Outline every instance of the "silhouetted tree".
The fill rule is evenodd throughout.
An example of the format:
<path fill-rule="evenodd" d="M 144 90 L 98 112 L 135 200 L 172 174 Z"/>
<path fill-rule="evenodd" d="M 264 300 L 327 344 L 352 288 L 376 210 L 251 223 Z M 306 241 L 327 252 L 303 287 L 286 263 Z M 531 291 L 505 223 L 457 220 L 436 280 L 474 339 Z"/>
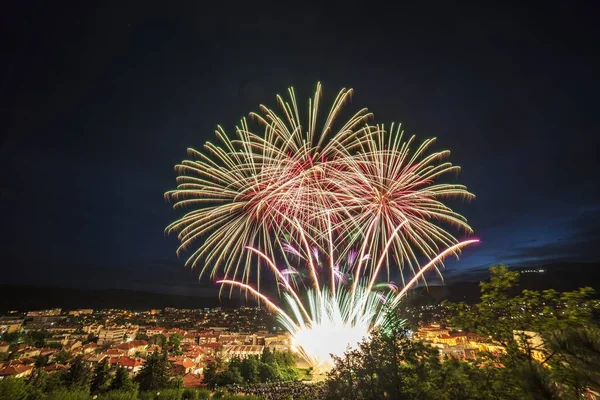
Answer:
<path fill-rule="evenodd" d="M 110 374 L 108 364 L 106 358 L 105 358 L 97 365 L 92 376 L 90 390 L 92 394 L 102 393 L 109 389 L 108 388 L 110 383 Z"/>
<path fill-rule="evenodd" d="M 140 390 L 146 391 L 147 390 L 152 390 L 165 388 L 169 386 L 170 372 L 170 365 L 167 360 L 167 353 L 163 352 L 160 356 L 156 351 L 147 358 L 146 362 L 141 370 L 135 378 L 135 380 L 139 385 Z"/>

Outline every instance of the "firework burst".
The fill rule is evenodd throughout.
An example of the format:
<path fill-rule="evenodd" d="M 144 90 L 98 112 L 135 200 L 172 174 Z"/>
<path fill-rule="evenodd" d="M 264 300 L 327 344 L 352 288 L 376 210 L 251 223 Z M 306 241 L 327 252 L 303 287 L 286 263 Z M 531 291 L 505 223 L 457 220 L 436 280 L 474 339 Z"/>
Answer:
<path fill-rule="evenodd" d="M 377 257 L 372 258 L 367 254 L 352 251 L 345 257 L 335 257 L 338 248 L 330 238 L 328 245 L 330 250 L 328 255 L 321 257 L 317 247 L 312 245 L 297 221 L 296 226 L 299 233 L 296 246 L 286 243 L 283 250 L 301 261 L 303 269 L 308 270 L 309 282 L 298 282 L 295 277 L 293 283 L 286 271 L 294 270 L 296 276 L 299 270 L 288 265 L 278 268 L 274 260 L 258 249 L 247 247 L 250 252 L 256 255 L 264 261 L 275 278 L 283 292 L 284 306 L 279 306 L 276 302 L 250 285 L 239 281 L 226 279 L 217 282 L 221 284 L 238 287 L 247 291 L 277 314 L 279 320 L 291 336 L 293 346 L 311 365 L 318 372 L 325 372 L 333 366 L 331 355 L 340 356 L 347 348 L 356 346 L 373 328 L 381 327 L 406 293 L 429 270 L 436 267 L 448 255 L 455 254 L 462 247 L 478 241 L 474 239 L 456 243 L 434 257 L 400 288 L 392 284 L 374 286 L 377 278 L 374 273 L 369 279 L 361 279 L 360 274 L 361 269 L 371 268 L 375 271 L 379 270 L 386 257 L 390 245 L 400 229 L 396 229 Z M 340 259 L 348 260 L 342 265 Z M 367 265 L 372 262 L 376 265 Z"/>
<path fill-rule="evenodd" d="M 252 133 L 245 118 L 236 129 L 236 139 L 230 139 L 220 127 L 216 132 L 222 146 L 206 142 L 205 153 L 190 149 L 191 160 L 185 160 L 176 167 L 178 188 L 166 193 L 166 197 L 174 202 L 174 209 L 186 208 L 190 211 L 167 227 L 167 232 L 177 232 L 181 243 L 178 253 L 199 243 L 186 262 L 186 266 L 195 267 L 201 265 L 201 276 L 209 269 L 212 278 L 220 272 L 225 278 L 251 280 L 251 262 L 242 249 L 247 245 L 262 248 L 272 255 L 274 244 L 279 244 L 280 233 L 286 229 L 285 219 L 294 218 L 319 229 L 325 229 L 322 207 L 331 207 L 333 197 L 328 191 L 323 178 L 329 173 L 328 161 L 348 156 L 372 131 L 365 123 L 371 116 L 366 109 L 360 110 L 342 124 L 335 124 L 340 111 L 352 95 L 352 90 L 340 90 L 320 130 L 317 123 L 322 87 L 318 85 L 314 98 L 309 100 L 307 125 L 302 125 L 294 90 L 289 89 L 289 102 L 277 97 L 283 116 L 262 105 L 259 113 L 250 114 L 262 128 L 262 134 Z M 260 281 L 260 263 L 254 278 Z M 335 125 L 342 125 L 336 131 Z"/>
<path fill-rule="evenodd" d="M 229 138 L 220 126 L 216 133 L 221 145 L 206 143 L 204 152 L 189 150 L 192 159 L 177 165 L 177 188 L 166 194 L 176 209 L 187 208 L 188 213 L 167 227 L 167 232 L 177 232 L 181 244 L 177 253 L 197 245 L 186 262 L 186 266 L 201 267 L 200 276 L 209 270 L 211 277 L 220 276 L 221 287 L 239 288 L 252 295 L 277 313 L 282 324 L 290 333 L 299 352 L 317 369 L 326 369 L 331 365 L 330 353 L 339 355 L 384 322 L 387 311 L 395 307 L 411 287 L 424 278 L 426 271 L 438 270 L 446 256 L 457 255 L 463 247 L 478 240 L 458 241 L 447 227 L 472 232 L 465 219 L 446 205 L 445 200 L 450 197 L 473 198 L 464 186 L 439 182 L 440 177 L 458 172 L 459 168 L 446 161 L 449 151 L 431 152 L 432 138 L 417 146 L 413 136 L 405 140 L 401 128 L 367 125 L 370 114 L 363 108 L 341 124 L 336 123 L 341 110 L 352 94 L 352 90 L 340 90 L 320 129 L 318 122 L 321 88 L 318 84 L 314 99 L 309 99 L 307 125 L 302 125 L 294 90 L 289 89 L 289 102 L 277 97 L 281 115 L 264 106 L 250 116 L 258 123 L 260 133 L 255 133 L 244 118 L 237 128 L 235 138 Z M 284 301 L 282 307 L 260 291 L 261 269 L 273 275 Z M 389 281 L 393 265 L 400 268 L 401 284 L 397 286 Z"/>
<path fill-rule="evenodd" d="M 289 102 L 277 96 L 281 114 L 261 105 L 260 112 L 251 114 L 260 127 L 258 133 L 253 132 L 245 119 L 237 128 L 234 140 L 229 138 L 220 127 L 216 133 L 221 144 L 205 143 L 205 153 L 190 149 L 191 160 L 185 160 L 175 168 L 178 173 L 176 189 L 166 193 L 166 197 L 174 202 L 174 209 L 188 209 L 187 213 L 167 227 L 167 232 L 176 232 L 181 243 L 177 254 L 192 248 L 185 265 L 200 268 L 200 276 L 209 271 L 211 276 L 251 283 L 251 279 L 259 286 L 263 258 L 253 265 L 244 247 L 251 246 L 272 257 L 283 245 L 284 232 L 291 230 L 289 221 L 298 220 L 304 231 L 320 243 L 330 241 L 331 232 L 347 237 L 347 251 L 361 241 L 365 247 L 357 246 L 364 256 L 375 253 L 391 238 L 395 238 L 385 259 L 376 270 L 362 269 L 364 274 L 378 276 L 380 267 L 389 272 L 390 266 L 395 264 L 409 276 L 418 272 L 418 259 L 420 255 L 432 260 L 440 249 L 458 243 L 457 239 L 443 226 L 454 225 L 469 233 L 470 229 L 464 218 L 442 202 L 449 197 L 473 197 L 464 186 L 439 183 L 438 179 L 444 175 L 458 171 L 458 167 L 444 161 L 449 151 L 428 153 L 433 140 L 429 139 L 419 146 L 414 146 L 414 137 L 404 140 L 400 128 L 387 130 L 382 126 L 370 126 L 365 123 L 373 116 L 363 108 L 342 123 L 336 123 L 343 107 L 352 95 L 352 90 L 341 89 L 321 126 L 317 123 L 322 89 L 318 84 L 314 98 L 308 100 L 308 116 L 306 125 L 302 125 L 294 90 L 289 89 Z M 399 232 L 394 232 L 403 221 L 408 221 Z M 332 269 L 330 279 L 341 273 Z M 290 271 L 286 272 L 288 279 L 296 275 Z"/>
<path fill-rule="evenodd" d="M 446 228 L 451 226 L 467 233 L 473 233 L 465 218 L 442 202 L 449 198 L 471 199 L 475 197 L 462 185 L 437 182 L 442 176 L 458 172 L 461 168 L 445 161 L 450 151 L 427 152 L 436 139 L 428 139 L 416 146 L 414 135 L 405 141 L 401 125 L 392 126 L 388 132 L 383 125 L 374 129 L 375 133 L 361 143 L 361 150 L 350 156 L 339 160 L 340 167 L 332 168 L 328 184 L 337 195 L 338 206 L 348 217 L 341 220 L 337 227 L 340 231 L 365 233 L 367 239 L 361 238 L 366 244 L 369 253 L 378 249 L 392 237 L 401 223 L 406 222 L 392 244 L 385 261 L 389 276 L 389 266 L 395 264 L 403 271 L 407 265 L 407 274 L 415 274 L 418 270 L 418 260 L 422 255 L 431 260 L 443 248 L 459 242 Z"/>

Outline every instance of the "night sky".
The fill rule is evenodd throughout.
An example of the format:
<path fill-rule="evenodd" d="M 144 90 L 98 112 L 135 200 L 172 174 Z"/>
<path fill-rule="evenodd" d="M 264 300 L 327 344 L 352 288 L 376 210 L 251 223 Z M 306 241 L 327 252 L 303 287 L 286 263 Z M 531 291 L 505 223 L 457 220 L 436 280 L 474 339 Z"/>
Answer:
<path fill-rule="evenodd" d="M 0 131 L 1 283 L 86 287 L 116 287 L 187 294 L 204 293 L 195 273 L 185 269 L 175 255 L 177 240 L 164 234 L 164 227 L 177 216 L 162 194 L 175 186 L 174 164 L 186 157 L 186 147 L 201 148 L 205 141 L 214 139 L 214 127 L 220 123 L 231 133 L 238 120 L 263 103 L 275 107 L 274 95 L 293 85 L 303 103 L 321 80 L 327 103 L 343 86 L 356 89 L 350 109 L 369 108 L 379 121 L 399 121 L 420 139 L 437 136 L 439 148 L 452 149 L 450 161 L 464 168 L 458 177 L 478 198 L 460 207 L 483 244 L 467 249 L 459 262 L 448 263 L 448 275 L 497 263 L 527 265 L 566 261 L 597 261 L 600 244 L 600 205 L 598 183 L 600 67 L 598 31 L 593 25 L 599 16 L 593 9 L 563 1 L 547 1 L 543 7 L 504 6 L 471 8 L 425 2 L 420 6 L 381 8 L 365 2 L 353 6 L 345 2 L 326 8 L 296 2 L 280 7 L 268 3 L 196 2 L 142 2 L 126 7 L 126 1 L 91 9 L 87 1 L 70 8 L 43 1 L 3 7 L 0 26 Z"/>

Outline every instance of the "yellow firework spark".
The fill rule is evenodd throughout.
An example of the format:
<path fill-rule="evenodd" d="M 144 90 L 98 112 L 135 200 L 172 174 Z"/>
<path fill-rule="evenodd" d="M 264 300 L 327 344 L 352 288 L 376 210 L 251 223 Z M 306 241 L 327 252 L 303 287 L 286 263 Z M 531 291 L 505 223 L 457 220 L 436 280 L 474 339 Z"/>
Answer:
<path fill-rule="evenodd" d="M 206 143 L 204 152 L 190 150 L 191 159 L 176 166 L 178 187 L 166 194 L 176 209 L 187 209 L 187 213 L 167 227 L 167 232 L 177 232 L 181 243 L 178 254 L 187 249 L 192 249 L 185 265 L 201 268 L 201 275 L 208 271 L 210 275 L 249 283 L 253 278 L 260 286 L 261 261 L 253 268 L 244 246 L 252 246 L 272 256 L 284 232 L 289 231 L 291 220 L 298 220 L 306 232 L 320 242 L 328 239 L 319 236 L 331 231 L 348 236 L 349 247 L 360 241 L 364 242 L 366 253 L 373 253 L 395 236 L 383 266 L 389 273 L 389 266 L 394 263 L 402 269 L 407 265 L 411 274 L 417 272 L 417 259 L 421 254 L 430 259 L 442 248 L 458 242 L 445 226 L 451 224 L 470 232 L 466 220 L 442 202 L 450 196 L 473 197 L 464 186 L 440 183 L 439 178 L 459 169 L 446 161 L 447 151 L 428 153 L 432 139 L 414 147 L 414 137 L 404 141 L 399 127 L 386 132 L 384 126 L 367 126 L 367 120 L 373 116 L 364 109 L 336 125 L 340 112 L 352 94 L 352 90 L 340 90 L 322 125 L 317 124 L 322 87 L 318 84 L 314 99 L 309 99 L 307 124 L 303 126 L 293 88 L 289 90 L 289 102 L 277 97 L 281 115 L 264 106 L 251 116 L 259 122 L 259 131 L 252 131 L 246 120 L 242 120 L 233 140 L 220 128 L 216 132 L 221 144 Z M 396 236 L 393 231 L 403 220 L 408 222 Z M 362 270 L 367 276 L 373 271 Z"/>

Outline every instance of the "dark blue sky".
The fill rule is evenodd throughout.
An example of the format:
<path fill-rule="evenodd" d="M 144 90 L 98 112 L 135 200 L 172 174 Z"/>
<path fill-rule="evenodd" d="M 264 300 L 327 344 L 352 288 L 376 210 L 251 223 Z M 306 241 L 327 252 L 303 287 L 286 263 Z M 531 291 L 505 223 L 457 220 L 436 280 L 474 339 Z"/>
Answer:
<path fill-rule="evenodd" d="M 451 161 L 464 167 L 458 179 L 477 195 L 476 201 L 460 206 L 483 243 L 465 251 L 461 262 L 449 264 L 449 274 L 501 262 L 517 265 L 562 261 L 594 261 L 600 244 L 600 206 L 598 182 L 600 63 L 598 49 L 597 11 L 562 1 L 549 1 L 541 8 L 507 4 L 494 7 L 458 7 L 431 2 L 418 6 L 387 8 L 343 3 L 329 7 L 294 3 L 294 10 L 262 3 L 244 5 L 225 2 L 207 7 L 200 2 L 187 2 L 185 6 L 152 1 L 129 6 L 127 2 L 92 9 L 86 2 L 70 9 L 43 2 L 5 7 L 1 20 L 0 99 L 0 205 L 3 211 L 0 258 L 3 282 L 89 287 L 113 286 L 194 294 L 204 291 L 196 282 L 196 273 L 185 270 L 175 257 L 176 239 L 164 237 L 164 227 L 177 216 L 163 198 L 163 193 L 174 186 L 173 165 L 185 157 L 187 147 L 201 148 L 219 123 L 229 129 L 261 103 L 274 106 L 274 96 L 293 84 L 303 100 L 311 94 L 317 81 L 323 82 L 326 100 L 344 86 L 356 89 L 350 108 L 368 107 L 380 121 L 400 121 L 421 139 L 436 136 L 440 147 L 452 149 Z"/>

